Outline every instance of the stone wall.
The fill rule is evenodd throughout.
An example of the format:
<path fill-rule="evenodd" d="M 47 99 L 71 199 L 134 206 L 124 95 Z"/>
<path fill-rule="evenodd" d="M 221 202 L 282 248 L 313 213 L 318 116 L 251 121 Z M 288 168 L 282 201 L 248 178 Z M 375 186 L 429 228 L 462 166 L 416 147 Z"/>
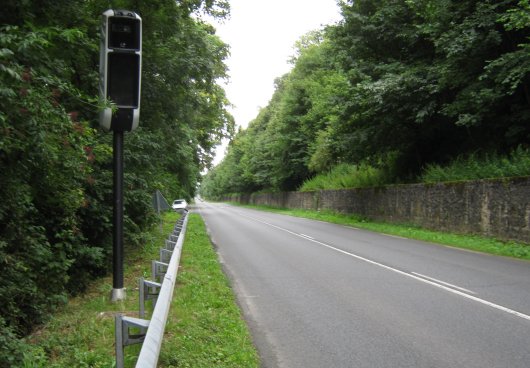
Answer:
<path fill-rule="evenodd" d="M 314 192 L 294 192 L 268 193 L 234 196 L 225 199 L 247 204 L 266 205 L 285 208 L 295 208 L 319 210 L 328 209 L 343 213 L 356 214 L 374 220 L 418 225 L 427 228 L 451 232 L 485 235 L 507 240 L 514 240 L 530 243 L 530 177 L 523 178 L 431 184 L 398 185 L 375 188 L 338 190 L 325 190 Z"/>

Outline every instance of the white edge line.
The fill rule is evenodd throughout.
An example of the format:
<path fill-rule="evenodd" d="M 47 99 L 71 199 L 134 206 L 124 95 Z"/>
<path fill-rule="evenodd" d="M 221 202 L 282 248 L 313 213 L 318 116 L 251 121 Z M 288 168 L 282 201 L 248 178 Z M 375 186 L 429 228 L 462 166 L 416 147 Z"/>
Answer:
<path fill-rule="evenodd" d="M 338 252 L 352 257 L 402 275 L 447 291 L 452 293 L 477 302 L 490 307 L 504 312 L 530 321 L 530 316 L 525 314 L 508 308 L 488 301 L 463 292 L 435 282 L 425 279 L 410 273 L 405 272 L 372 260 L 348 252 L 332 246 L 314 239 L 307 238 L 299 234 L 278 226 L 247 215 L 241 215 L 243 216 L 280 230 L 305 239 L 323 246 Z"/>

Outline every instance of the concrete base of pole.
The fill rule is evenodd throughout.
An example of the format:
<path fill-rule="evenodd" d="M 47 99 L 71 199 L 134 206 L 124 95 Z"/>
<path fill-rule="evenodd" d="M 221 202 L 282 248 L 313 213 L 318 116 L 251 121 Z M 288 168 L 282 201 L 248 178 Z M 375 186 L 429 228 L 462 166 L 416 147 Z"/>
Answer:
<path fill-rule="evenodd" d="M 126 299 L 126 290 L 125 288 L 121 288 L 119 289 L 113 288 L 111 292 L 111 301 L 114 302 L 121 301 Z"/>

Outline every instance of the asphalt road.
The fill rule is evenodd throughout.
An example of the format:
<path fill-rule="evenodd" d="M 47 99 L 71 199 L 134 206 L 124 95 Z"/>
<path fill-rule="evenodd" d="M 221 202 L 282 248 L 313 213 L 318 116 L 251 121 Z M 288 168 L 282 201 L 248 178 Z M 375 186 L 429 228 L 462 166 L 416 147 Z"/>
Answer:
<path fill-rule="evenodd" d="M 218 204 L 199 202 L 196 209 L 203 217 L 222 262 L 231 280 L 265 367 L 311 368 L 336 367 L 445 367 L 508 367 L 530 367 L 530 262 L 519 261 L 384 235 L 343 226 Z"/>

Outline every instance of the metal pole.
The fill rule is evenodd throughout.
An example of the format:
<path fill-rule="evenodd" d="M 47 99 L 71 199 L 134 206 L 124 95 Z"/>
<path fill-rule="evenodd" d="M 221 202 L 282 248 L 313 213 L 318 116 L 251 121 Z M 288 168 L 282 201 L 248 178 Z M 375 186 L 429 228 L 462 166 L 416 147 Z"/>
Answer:
<path fill-rule="evenodd" d="M 114 202 L 113 215 L 113 288 L 111 294 L 111 301 L 125 300 L 126 296 L 123 279 L 123 191 L 123 151 L 124 131 L 114 131 L 113 136 L 113 204 Z"/>

